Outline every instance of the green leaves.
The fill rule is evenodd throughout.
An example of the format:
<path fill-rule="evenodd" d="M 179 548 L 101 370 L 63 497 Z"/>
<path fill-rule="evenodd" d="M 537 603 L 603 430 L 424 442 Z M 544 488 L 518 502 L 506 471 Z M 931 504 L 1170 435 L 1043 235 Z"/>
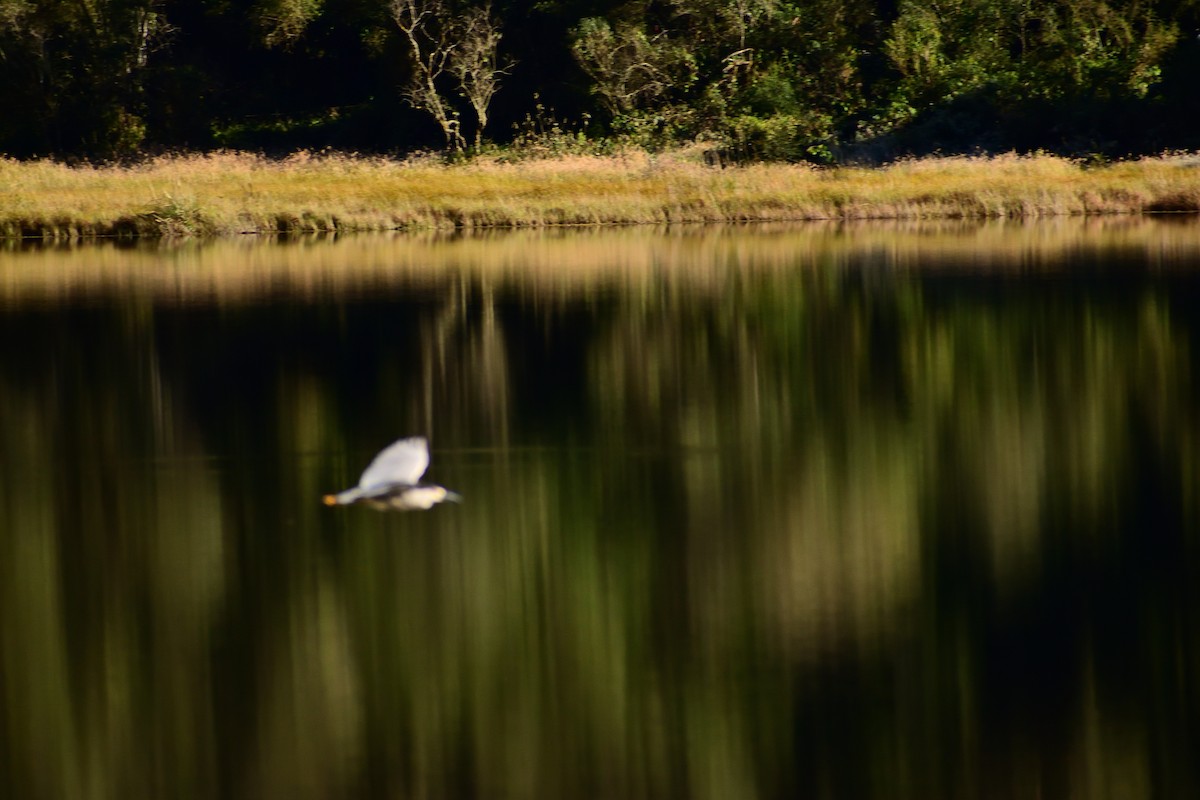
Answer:
<path fill-rule="evenodd" d="M 1119 11 L 1102 0 L 1055 0 L 1035 5 L 1028 0 L 952 0 L 931 4 L 914 0 L 905 0 L 883 48 L 900 77 L 897 92 L 925 107 L 941 104 L 978 90 L 986 90 L 1001 104 L 1017 104 L 1032 97 L 1050 100 L 1084 96 L 1103 97 L 1124 94 L 1142 98 L 1161 74 L 1158 64 L 1177 37 L 1177 27 L 1160 22 L 1149 5 L 1136 2 Z"/>
<path fill-rule="evenodd" d="M 1195 44 L 1190 34 L 1198 23 L 1196 0 L 897 0 L 894 7 L 867 0 L 628 0 L 602 5 L 556 0 L 514 0 L 492 10 L 484 0 L 0 0 L 0 101 L 11 111 L 0 120 L 0 152 L 21 156 L 41 154 L 128 158 L 151 148 L 213 146 L 213 130 L 262 127 L 264 120 L 315 118 L 354 108 L 354 118 L 328 131 L 283 134 L 271 140 L 271 148 L 328 147 L 394 152 L 429 146 L 439 137 L 419 117 L 431 114 L 451 150 L 481 145 L 485 128 L 509 130 L 541 101 L 574 124 L 588 116 L 588 136 L 627 135 L 635 143 L 657 147 L 701 139 L 749 147 L 744 156 L 799 157 L 892 138 L 941 115 L 964 149 L 1013 147 L 1014 137 L 997 134 L 997 119 L 1020 119 L 1030 135 L 1015 137 L 1020 148 L 1056 146 L 1069 138 L 1108 141 L 1134 110 L 1158 111 L 1158 127 L 1169 135 L 1152 140 L 1139 124 L 1125 152 L 1200 146 L 1186 114 L 1166 111 L 1192 105 Z M 397 27 L 396 10 L 409 21 Z"/>
<path fill-rule="evenodd" d="M 659 100 L 687 90 L 697 77 L 695 57 L 679 42 L 674 40 L 665 32 L 651 38 L 643 27 L 630 23 L 619 23 L 615 28 L 602 18 L 586 18 L 574 29 L 572 50 L 580 65 L 594 81 L 593 92 L 612 115 L 624 114 L 645 108 Z"/>
<path fill-rule="evenodd" d="M 263 40 L 269 47 L 290 45 L 302 35 L 309 25 L 320 13 L 323 7 L 323 0 L 260 0 L 255 4 L 252 12 L 262 31 Z"/>

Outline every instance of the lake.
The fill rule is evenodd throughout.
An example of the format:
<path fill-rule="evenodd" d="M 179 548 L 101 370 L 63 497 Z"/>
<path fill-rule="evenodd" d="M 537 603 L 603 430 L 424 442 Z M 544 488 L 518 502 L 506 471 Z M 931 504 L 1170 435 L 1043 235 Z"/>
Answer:
<path fill-rule="evenodd" d="M 1200 797 L 1200 219 L 1179 218 L 647 228 L 142 245 L 7 246 L 0 263 L 0 795 L 23 798 L 925 798 Z M 406 514 L 323 506 L 322 495 L 354 485 L 376 451 L 401 436 L 430 438 L 429 479 L 463 494 L 464 502 Z"/>

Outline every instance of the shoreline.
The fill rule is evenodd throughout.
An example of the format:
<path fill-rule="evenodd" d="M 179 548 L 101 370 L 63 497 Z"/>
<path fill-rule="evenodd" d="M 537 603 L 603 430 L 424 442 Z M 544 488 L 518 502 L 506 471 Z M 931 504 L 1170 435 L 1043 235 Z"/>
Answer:
<path fill-rule="evenodd" d="M 1093 166 L 1048 155 L 926 158 L 877 167 L 818 167 L 790 164 L 754 164 L 723 169 L 703 165 L 701 152 L 694 150 L 656 155 L 636 152 L 610 157 L 575 156 L 510 162 L 480 158 L 449 166 L 433 159 L 395 160 L 344 155 L 299 153 L 282 160 L 235 152 L 162 157 L 130 166 L 68 166 L 49 161 L 20 162 L 0 158 L 0 240 L 71 241 L 107 238 L 124 239 L 210 238 L 237 235 L 505 229 L 651 224 L 839 220 L 1029 219 L 1065 216 L 1200 213 L 1200 155 L 1171 155 Z"/>

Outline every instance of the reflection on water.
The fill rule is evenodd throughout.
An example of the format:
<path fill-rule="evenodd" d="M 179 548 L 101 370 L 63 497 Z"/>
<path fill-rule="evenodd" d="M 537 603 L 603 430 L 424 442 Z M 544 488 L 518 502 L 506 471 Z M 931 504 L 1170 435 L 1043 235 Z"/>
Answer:
<path fill-rule="evenodd" d="M 1200 328 L 1200 224 L 1164 222 L 684 229 L 505 234 L 472 239 L 371 237 L 264 244 L 248 241 L 158 249 L 99 247 L 0 252 L 0 780 L 9 797 L 468 797 L 755 798 L 1186 797 L 1200 793 L 1200 428 L 1192 373 Z M 465 504 L 407 515 L 322 507 L 321 495 L 350 484 L 380 446 L 412 432 L 431 436 L 432 480 L 463 492 Z"/>

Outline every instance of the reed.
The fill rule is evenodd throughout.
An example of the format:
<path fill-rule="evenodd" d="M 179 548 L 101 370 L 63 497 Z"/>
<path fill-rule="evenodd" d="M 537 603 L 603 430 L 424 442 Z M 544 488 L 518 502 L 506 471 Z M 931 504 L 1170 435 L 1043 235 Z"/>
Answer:
<path fill-rule="evenodd" d="M 822 219 L 924 219 L 1200 212 L 1200 156 L 1175 154 L 1095 167 L 1053 156 L 956 157 L 904 161 L 880 168 L 759 164 L 722 169 L 705 166 L 696 150 L 657 155 L 637 151 L 609 157 L 573 156 L 536 160 L 481 158 L 450 166 L 432 158 L 401 160 L 303 152 L 282 160 L 235 152 L 161 157 L 131 166 L 68 166 L 57 162 L 0 160 L 0 236 L 66 239 L 94 236 L 179 237 L 271 232 L 370 231 L 383 230 Z"/>

